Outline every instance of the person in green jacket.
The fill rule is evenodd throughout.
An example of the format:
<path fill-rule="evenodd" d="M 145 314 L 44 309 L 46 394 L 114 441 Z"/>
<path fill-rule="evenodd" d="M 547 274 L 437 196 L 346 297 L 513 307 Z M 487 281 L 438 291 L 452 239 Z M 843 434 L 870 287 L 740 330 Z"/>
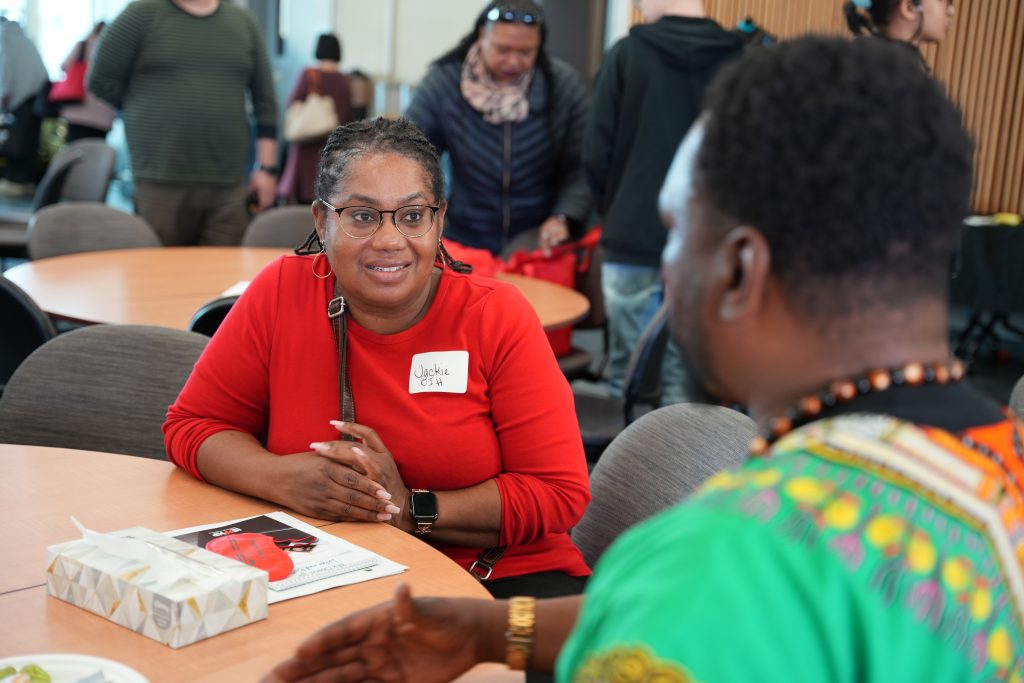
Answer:
<path fill-rule="evenodd" d="M 136 211 L 155 229 L 165 245 L 238 245 L 250 219 L 248 204 L 263 210 L 274 203 L 277 169 L 277 110 L 269 59 L 262 35 L 253 15 L 231 3 L 218 0 L 140 0 L 130 4 L 106 30 L 98 45 L 88 75 L 89 91 L 122 111 L 132 166 Z M 256 123 L 257 150 L 255 167 L 247 169 L 252 128 L 247 111 L 247 97 L 251 97 Z"/>
<path fill-rule="evenodd" d="M 662 188 L 659 207 L 671 233 L 662 259 L 672 326 L 696 390 L 711 400 L 746 403 L 761 432 L 744 467 L 713 476 L 695 496 L 625 532 L 602 556 L 582 598 L 494 601 L 415 597 L 402 587 L 393 601 L 349 616 L 320 630 L 268 676 L 269 681 L 448 681 L 482 660 L 556 672 L 559 681 L 637 683 L 784 681 L 801 683 L 1019 681 L 1024 670 L 1024 424 L 972 389 L 947 342 L 949 268 L 970 198 L 972 145 L 956 109 L 910 51 L 889 41 L 809 37 L 754 51 L 722 69 L 705 98 L 705 113 L 681 144 Z"/>

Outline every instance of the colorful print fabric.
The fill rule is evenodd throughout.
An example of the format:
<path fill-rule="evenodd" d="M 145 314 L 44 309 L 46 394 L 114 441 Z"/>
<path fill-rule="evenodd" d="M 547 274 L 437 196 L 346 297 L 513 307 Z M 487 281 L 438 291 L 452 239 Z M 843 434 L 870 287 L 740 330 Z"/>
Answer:
<path fill-rule="evenodd" d="M 694 499 L 627 533 L 602 559 L 588 589 L 584 611 L 559 664 L 562 680 L 630 682 L 664 680 L 949 681 L 1022 680 L 1022 497 L 1015 473 L 1020 467 L 1020 425 L 1008 421 L 957 436 L 876 415 L 857 415 L 816 422 L 778 441 L 770 456 L 752 461 L 738 471 L 721 473 L 709 480 Z"/>

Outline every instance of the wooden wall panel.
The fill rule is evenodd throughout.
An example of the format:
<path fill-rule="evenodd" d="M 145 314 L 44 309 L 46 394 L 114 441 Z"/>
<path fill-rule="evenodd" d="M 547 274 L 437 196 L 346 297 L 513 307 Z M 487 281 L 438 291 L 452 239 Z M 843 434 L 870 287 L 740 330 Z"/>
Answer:
<path fill-rule="evenodd" d="M 974 211 L 985 214 L 1006 211 L 1024 214 L 1024 28 L 1024 3 L 1020 0 L 956 0 L 956 12 L 949 35 L 939 46 L 926 46 L 923 54 L 937 76 L 945 83 L 951 97 L 962 109 L 966 125 L 976 141 Z M 811 32 L 848 35 L 840 0 L 704 0 L 708 13 L 725 26 L 733 26 L 749 15 L 765 29 L 783 39 Z M 634 23 L 642 20 L 639 12 L 633 10 Z"/>

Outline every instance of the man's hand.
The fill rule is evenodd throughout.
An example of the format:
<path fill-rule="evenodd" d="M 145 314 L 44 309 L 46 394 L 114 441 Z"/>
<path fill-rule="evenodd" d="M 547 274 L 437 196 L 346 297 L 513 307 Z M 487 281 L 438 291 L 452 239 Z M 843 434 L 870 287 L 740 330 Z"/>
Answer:
<path fill-rule="evenodd" d="M 392 601 L 355 613 L 327 626 L 301 644 L 292 658 L 280 664 L 264 679 L 264 683 L 290 683 L 298 681 L 348 682 L 371 680 L 383 683 L 438 683 L 452 680 L 479 662 L 490 660 L 489 649 L 499 652 L 503 641 L 505 605 L 494 601 L 450 598 L 412 598 L 408 587 L 404 584 L 398 588 Z M 488 648 L 484 642 L 488 637 L 495 642 Z"/>
<path fill-rule="evenodd" d="M 257 210 L 262 211 L 274 205 L 277 186 L 276 178 L 270 173 L 262 169 L 258 168 L 250 175 L 249 189 L 251 193 L 254 193 L 257 201 Z"/>

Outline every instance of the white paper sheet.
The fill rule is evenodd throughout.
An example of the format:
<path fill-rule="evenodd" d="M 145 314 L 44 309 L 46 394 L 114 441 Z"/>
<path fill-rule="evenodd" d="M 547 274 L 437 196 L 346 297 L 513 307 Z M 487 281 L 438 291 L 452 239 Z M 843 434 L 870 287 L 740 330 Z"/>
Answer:
<path fill-rule="evenodd" d="M 328 574 L 353 567 L 365 567 L 318 579 L 282 590 L 273 590 L 275 582 L 269 584 L 271 588 L 268 592 L 268 603 L 272 604 L 289 599 L 308 595 L 335 587 L 353 584 L 404 572 L 407 567 L 307 524 L 282 511 L 274 511 L 264 515 L 319 539 L 314 549 L 308 552 L 289 552 L 296 569 L 285 581 L 294 583 L 297 577 L 307 576 L 314 579 L 317 573 Z M 165 532 L 168 536 L 177 537 L 194 532 L 226 526 L 251 518 L 241 518 Z"/>

